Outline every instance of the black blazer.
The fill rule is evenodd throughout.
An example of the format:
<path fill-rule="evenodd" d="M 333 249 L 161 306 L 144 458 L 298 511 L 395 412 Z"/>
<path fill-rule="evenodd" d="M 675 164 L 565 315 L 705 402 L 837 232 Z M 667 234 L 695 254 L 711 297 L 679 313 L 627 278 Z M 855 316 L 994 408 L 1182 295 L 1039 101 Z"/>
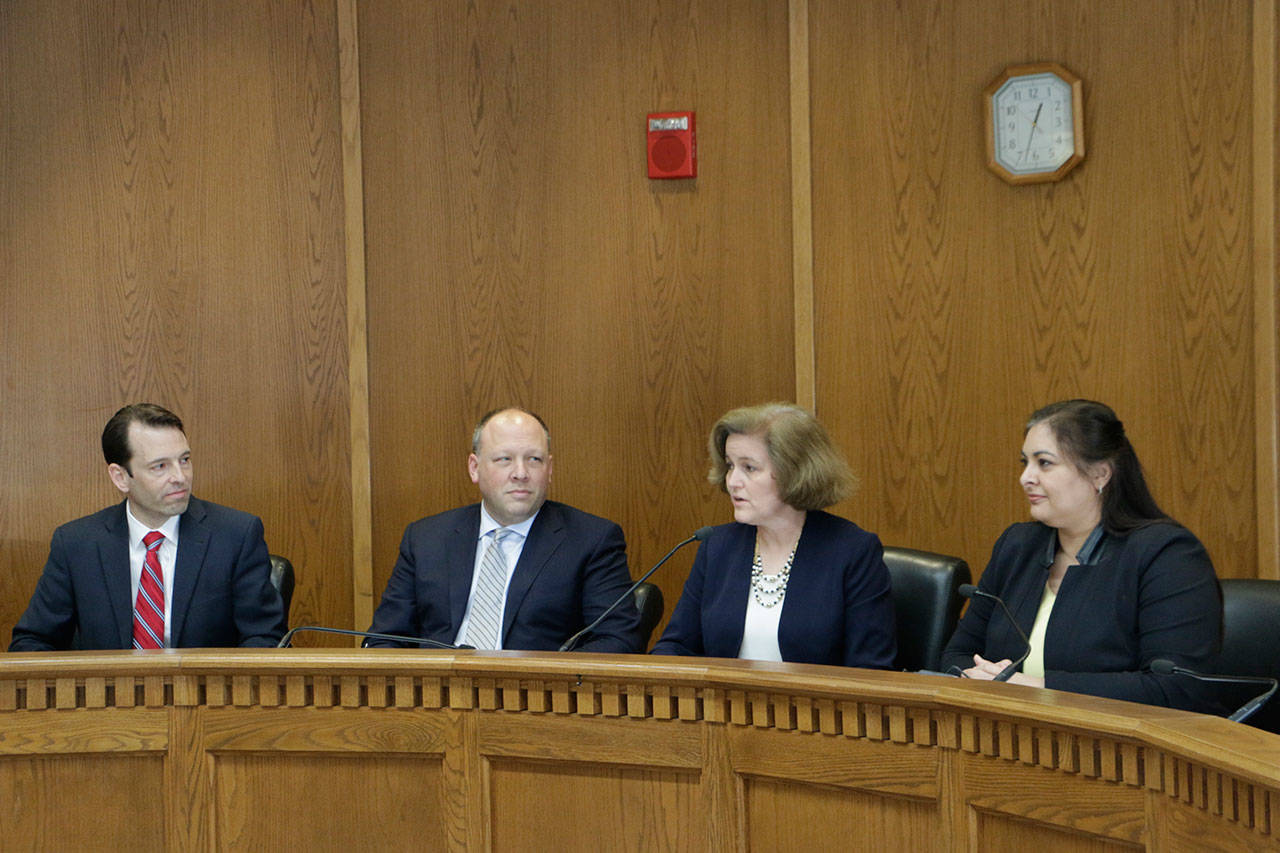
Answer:
<path fill-rule="evenodd" d="M 1205 548 L 1192 533 L 1177 524 L 1159 523 L 1120 536 L 1104 535 L 1095 563 L 1072 566 L 1063 579 L 1045 632 L 1045 687 L 1148 704 L 1209 712 L 1220 712 L 1211 689 L 1185 676 L 1155 674 L 1149 671 L 1151 661 L 1161 657 L 1188 668 L 1209 672 L 1220 647 L 1222 618 L 1221 599 L 1215 571 Z M 978 587 L 1003 599 L 1024 631 L 1030 633 L 1047 579 L 1056 542 L 1056 530 L 1036 521 L 1011 525 L 997 541 Z M 970 668 L 974 652 L 989 660 L 1016 659 L 1026 647 L 995 603 L 975 596 L 943 653 L 941 667 Z"/>
<path fill-rule="evenodd" d="M 631 583 L 622 529 L 614 523 L 554 501 L 546 501 L 537 515 L 511 577 L 505 608 L 502 636 L 503 649 L 554 650 L 592 621 L 624 593 Z M 480 522 L 479 503 L 415 521 L 406 528 L 393 572 L 369 631 L 454 643 L 466 610 L 472 584 Z M 640 651 L 639 613 L 629 597 L 577 648 L 585 651 L 631 653 Z M 397 645 L 383 641 L 368 640 L 368 646 Z"/>
<path fill-rule="evenodd" d="M 261 520 L 249 514 L 192 497 L 180 520 L 173 584 L 172 611 L 169 616 L 172 647 L 275 646 L 286 629 L 281 600 L 270 580 L 270 563 Z M 59 527 L 53 534 L 49 557 L 28 608 L 13 629 L 9 651 L 65 650 L 75 646 L 84 649 L 131 649 L 133 612 L 125 501 Z"/>
<path fill-rule="evenodd" d="M 793 562 L 778 629 L 779 645 L 784 661 L 891 669 L 896 655 L 895 621 L 888 574 L 879 538 L 846 520 L 821 511 L 808 512 Z M 756 530 L 755 526 L 733 523 L 716 527 L 699 548 L 690 575 L 668 625 L 652 653 L 734 658 L 738 655 L 744 631 Z"/>

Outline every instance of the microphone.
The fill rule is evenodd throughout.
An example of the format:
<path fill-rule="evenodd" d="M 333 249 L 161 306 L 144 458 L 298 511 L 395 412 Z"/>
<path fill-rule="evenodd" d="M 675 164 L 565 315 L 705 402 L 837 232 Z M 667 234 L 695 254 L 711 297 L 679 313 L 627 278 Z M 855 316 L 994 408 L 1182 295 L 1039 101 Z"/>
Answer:
<path fill-rule="evenodd" d="M 677 545 L 635 582 L 597 618 L 590 624 L 567 640 L 558 650 L 562 652 L 569 651 L 574 647 L 579 639 L 593 630 L 615 609 L 624 601 L 661 566 L 681 548 L 694 541 L 704 541 L 711 533 L 713 528 L 708 526 L 700 528 L 690 537 Z"/>
<path fill-rule="evenodd" d="M 462 644 L 454 645 L 434 640 L 371 632 L 366 632 L 319 626 L 299 626 L 288 630 L 276 647 L 285 648 L 290 646 L 293 636 L 299 632 L 308 631 L 391 641 L 451 650 L 474 649 L 474 647 Z"/>
<path fill-rule="evenodd" d="M 1160 658 L 1151 661 L 1150 670 L 1154 673 L 1162 675 L 1174 674 L 1187 676 L 1203 682 L 1237 684 L 1268 684 L 1268 689 L 1251 699 L 1226 718 L 1231 721 L 1244 721 L 1266 703 L 1277 690 L 1278 683 L 1276 678 L 1266 677 L 1218 675 L 1207 675 L 1191 669 L 1179 666 L 1167 659 Z"/>
<path fill-rule="evenodd" d="M 993 678 L 994 681 L 1003 682 L 1009 679 L 1030 654 L 1031 646 L 1026 634 L 1017 623 L 1008 607 L 1000 597 L 982 590 L 971 584 L 963 584 L 958 587 L 958 593 L 969 600 L 976 596 L 988 599 L 997 603 L 1017 632 L 1025 647 L 1025 651 Z"/>

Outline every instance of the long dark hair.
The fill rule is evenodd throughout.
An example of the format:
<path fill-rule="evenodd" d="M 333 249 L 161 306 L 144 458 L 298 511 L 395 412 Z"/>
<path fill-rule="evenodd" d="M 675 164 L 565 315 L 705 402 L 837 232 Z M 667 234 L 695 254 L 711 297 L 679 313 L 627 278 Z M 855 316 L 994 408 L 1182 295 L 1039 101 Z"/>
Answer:
<path fill-rule="evenodd" d="M 1176 523 L 1160 509 L 1147 486 L 1140 462 L 1125 433 L 1123 424 L 1111 408 L 1101 403 L 1080 398 L 1051 404 L 1034 412 L 1027 421 L 1026 430 L 1042 423 L 1048 426 L 1059 446 L 1073 464 L 1085 474 L 1091 467 L 1103 463 L 1110 464 L 1112 475 L 1102 492 L 1101 522 L 1108 533 L 1121 534 L 1155 523 Z"/>

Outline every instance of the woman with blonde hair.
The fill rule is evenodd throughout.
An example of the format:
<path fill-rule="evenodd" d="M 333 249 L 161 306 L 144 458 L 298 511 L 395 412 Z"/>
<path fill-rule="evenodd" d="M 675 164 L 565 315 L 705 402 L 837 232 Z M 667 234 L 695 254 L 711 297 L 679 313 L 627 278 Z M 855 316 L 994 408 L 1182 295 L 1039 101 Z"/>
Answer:
<path fill-rule="evenodd" d="M 897 651 L 889 577 L 878 538 L 849 521 L 822 510 L 852 495 L 857 482 L 821 424 L 807 411 L 792 404 L 772 403 L 729 411 L 714 426 L 709 437 L 710 481 L 730 496 L 736 521 L 717 527 L 700 546 L 688 580 L 667 627 L 652 653 L 743 658 L 881 668 L 891 668 Z"/>

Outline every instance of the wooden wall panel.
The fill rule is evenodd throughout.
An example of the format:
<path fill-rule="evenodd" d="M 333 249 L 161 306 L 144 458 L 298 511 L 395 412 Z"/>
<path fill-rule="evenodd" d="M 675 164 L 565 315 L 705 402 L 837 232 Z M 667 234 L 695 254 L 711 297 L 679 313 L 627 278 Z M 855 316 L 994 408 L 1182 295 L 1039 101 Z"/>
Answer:
<path fill-rule="evenodd" d="M 0 761 L 0 795 L 7 806 L 0 813 L 0 828 L 7 849 L 45 850 L 165 849 L 165 797 L 156 793 L 164 790 L 164 759 L 161 753 L 144 755 L 122 752 L 114 754 L 94 754 L 48 757 L 6 757 Z M 94 803 L 94 819 L 67 820 L 69 804 Z"/>
<path fill-rule="evenodd" d="M 1145 842 L 1145 792 L 1135 787 L 1120 787 L 1113 790 L 1098 790 L 1067 784 L 1043 768 L 1013 765 L 983 756 L 966 756 L 958 762 L 964 786 L 970 792 L 971 821 L 980 824 L 979 835 L 998 837 L 1005 831 L 1046 831 L 1050 824 L 1082 837 L 1110 839 L 1132 844 Z"/>
<path fill-rule="evenodd" d="M 1223 576 L 1275 575 L 1275 335 L 1275 0 L 1013 0 L 877 4 L 830 0 L 566 0 L 424 4 L 401 0 L 273 0 L 269 3 L 10 1 L 0 5 L 0 452 L 11 474 L 0 501 L 0 633 L 18 617 L 36 579 L 53 526 L 114 500 L 96 444 L 103 422 L 124 401 L 153 398 L 185 416 L 196 453 L 199 494 L 263 515 L 270 546 L 299 566 L 293 621 L 356 626 L 369 569 L 351 558 L 373 547 L 372 597 L 380 596 L 407 521 L 475 498 L 463 469 L 471 424 L 484 409 L 513 400 L 541 411 L 551 423 L 559 465 L 552 495 L 623 523 L 637 574 L 692 528 L 731 517 L 703 479 L 704 434 L 721 411 L 744 402 L 811 396 L 865 480 L 864 492 L 838 509 L 893 542 L 960 553 L 979 569 L 997 532 L 1026 513 L 1014 479 L 1022 418 L 1041 402 L 1078 393 L 1111 401 L 1129 426 L 1162 503 L 1205 539 Z M 1060 185 L 1010 188 L 984 170 L 979 91 L 1006 63 L 1053 57 L 1084 77 L 1089 155 Z M 698 110 L 700 178 L 651 183 L 644 177 L 644 113 L 673 107 Z M 368 292 L 369 392 L 364 401 L 361 293 L 348 303 L 347 264 Z M 673 605 L 693 554 L 690 548 L 656 577 Z M 812 237 L 814 364 L 809 366 L 807 277 Z M 344 234 L 344 215 L 368 240 Z"/>
<path fill-rule="evenodd" d="M 936 803 L 882 796 L 874 793 L 802 784 L 772 779 L 748 778 L 743 783 L 747 843 L 751 850 L 831 850 L 848 848 L 852 839 L 856 848 L 906 852 L 943 848 Z"/>
<path fill-rule="evenodd" d="M 489 820 L 492 850 L 555 849 L 572 850 L 605 849 L 634 851 L 703 849 L 707 816 L 699 806 L 699 773 L 657 770 L 634 767 L 604 767 L 581 764 L 539 764 L 505 761 L 489 761 Z M 584 789 L 590 792 L 591 808 L 585 811 L 580 808 Z"/>
<path fill-rule="evenodd" d="M 1280 738 L 1221 718 L 1011 685 L 846 668 L 702 659 L 644 661 L 634 656 L 342 649 L 292 650 L 186 650 L 158 656 L 119 652 L 11 655 L 0 675 L 0 793 L 8 796 L 11 839 L 48 839 L 50 813 L 62 832 L 97 824 L 113 840 L 136 814 L 154 839 L 162 810 L 165 850 L 322 847 L 392 849 L 833 849 L 856 839 L 869 849 L 1025 850 L 1030 843 L 1049 849 L 1274 850 L 1280 801 Z M 54 791 L 95 793 L 49 799 Z"/>
<path fill-rule="evenodd" d="M 22 0 L 0 4 L 0 225 L 0 389 L 0 453 L 10 477 L 0 497 L 0 624 L 3 638 L 31 595 L 54 526 L 115 501 L 97 444 L 109 414 L 126 402 L 150 400 L 169 406 L 185 419 L 195 455 L 195 494 L 263 516 L 269 548 L 292 558 L 298 572 L 294 619 L 345 624 L 351 612 L 346 345 L 336 30 L 332 3 L 51 2 Z"/>
<path fill-rule="evenodd" d="M 405 839 L 416 838 L 422 850 L 448 850 L 443 814 L 443 780 L 438 756 L 292 754 L 285 757 L 234 753 L 213 757 L 214 813 L 219 817 L 213 849 L 259 849 L 268 850 L 307 849 L 400 849 Z"/>
<path fill-rule="evenodd" d="M 552 496 L 620 522 L 627 533 L 636 574 L 701 524 L 729 518 L 728 503 L 705 484 L 704 437 L 717 416 L 732 405 L 791 396 L 793 387 L 786 2 L 599 0 L 505 3 L 370 2 L 359 7 L 367 241 L 375 590 L 382 593 L 406 522 L 477 498 L 464 470 L 472 425 L 484 410 L 513 401 L 534 408 L 550 422 L 556 466 Z M 650 182 L 645 175 L 645 113 L 662 109 L 694 109 L 698 114 L 700 177 L 695 181 Z M 657 578 L 674 604 L 693 549 Z"/>
<path fill-rule="evenodd" d="M 1041 849 L 1052 850 L 1056 853 L 1117 853 L 1147 849 L 1158 849 L 1075 833 L 1052 826 L 1024 820 L 1011 819 L 1003 815 L 975 811 L 974 816 L 975 836 L 982 839 L 982 849 L 994 853 L 1013 853 L 1030 849 Z"/>
<path fill-rule="evenodd" d="M 1075 395 L 1102 399 L 1119 411 L 1165 509 L 1203 537 L 1223 577 L 1257 573 L 1253 328 L 1250 2 L 987 2 L 876 4 L 813 0 L 811 18 L 818 407 L 866 480 L 864 491 L 843 509 L 889 542 L 960 554 L 980 572 L 998 532 L 1028 515 L 1016 481 L 1023 420 L 1038 405 Z M 986 170 L 980 91 L 1008 64 L 1045 59 L 1061 62 L 1084 79 L 1087 158 L 1063 183 L 1011 188 Z"/>

